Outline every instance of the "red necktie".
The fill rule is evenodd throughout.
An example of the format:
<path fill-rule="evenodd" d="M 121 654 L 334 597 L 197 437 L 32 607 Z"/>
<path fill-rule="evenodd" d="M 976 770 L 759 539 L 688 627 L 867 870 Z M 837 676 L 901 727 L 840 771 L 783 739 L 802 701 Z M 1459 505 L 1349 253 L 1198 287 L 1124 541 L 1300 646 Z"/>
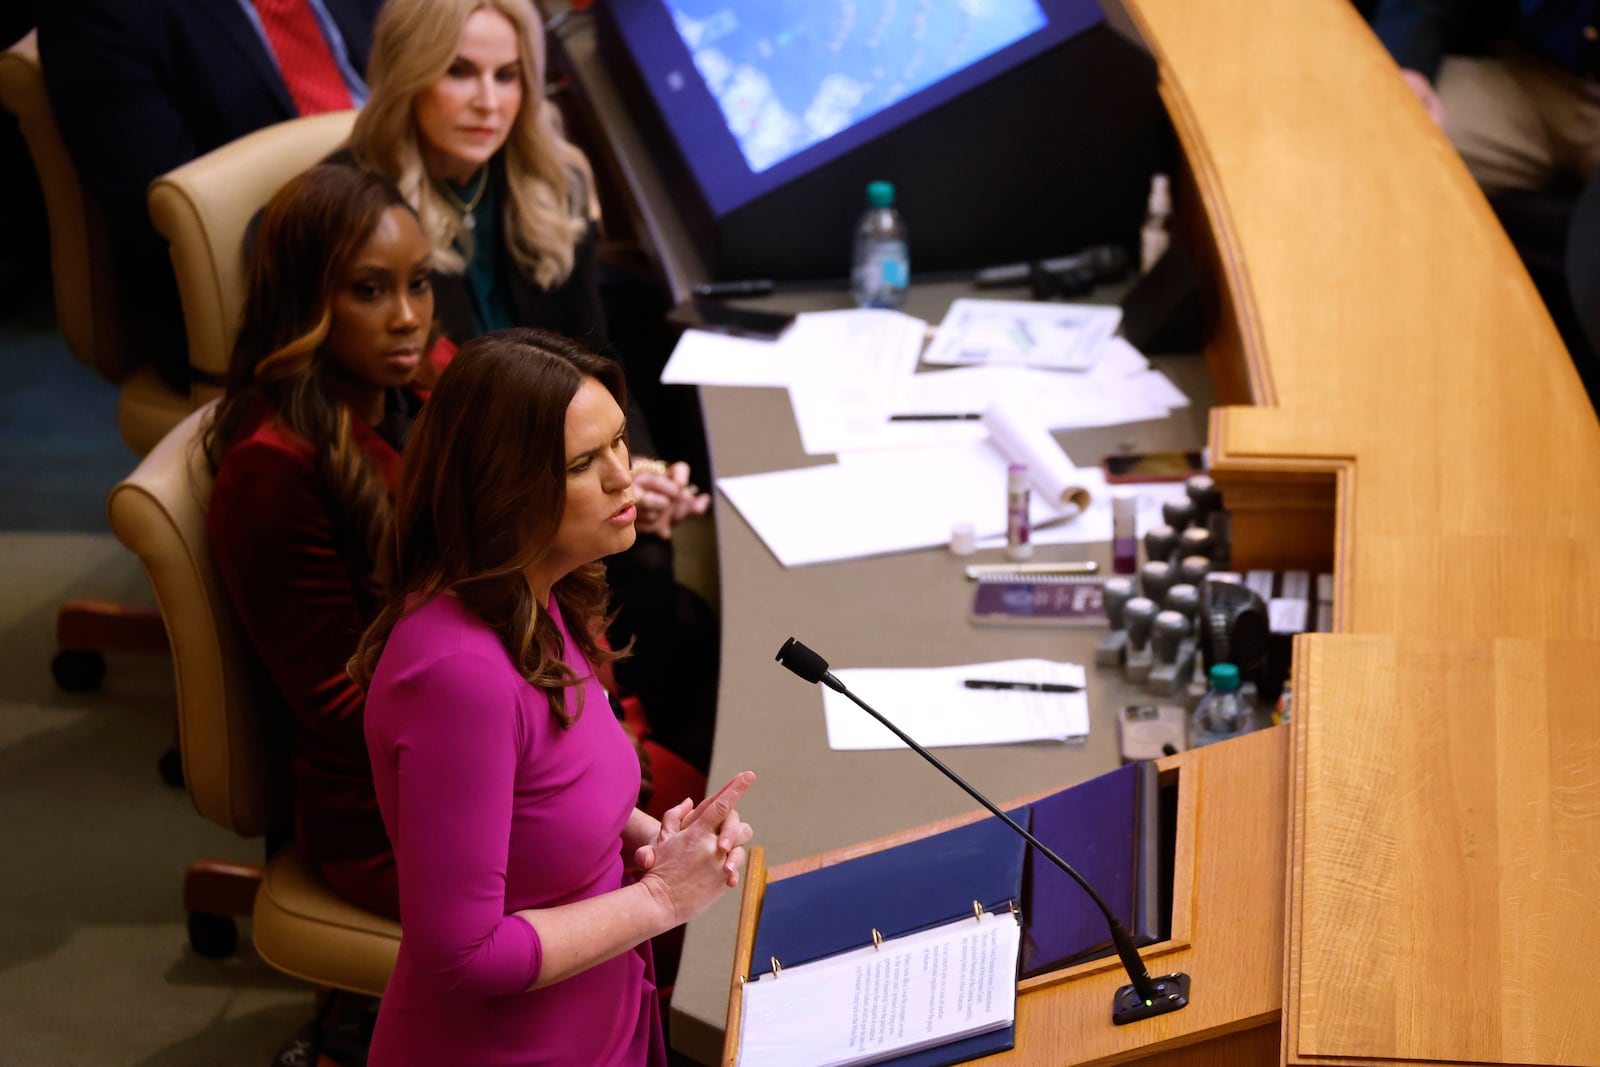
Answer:
<path fill-rule="evenodd" d="M 329 45 L 307 0 L 253 0 L 291 98 L 301 116 L 352 108 L 353 102 Z"/>

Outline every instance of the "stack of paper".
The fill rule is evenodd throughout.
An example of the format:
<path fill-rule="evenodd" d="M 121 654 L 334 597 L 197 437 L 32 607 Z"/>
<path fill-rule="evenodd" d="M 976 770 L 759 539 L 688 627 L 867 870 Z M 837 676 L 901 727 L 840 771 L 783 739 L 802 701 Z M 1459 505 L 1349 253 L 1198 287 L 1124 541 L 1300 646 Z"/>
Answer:
<path fill-rule="evenodd" d="M 1079 371 L 1092 367 L 1101 356 L 1101 346 L 1113 335 L 1120 323 L 1121 313 L 1118 307 L 1023 301 L 1010 301 L 967 298 L 953 301 L 924 360 L 931 364 L 974 365 L 1013 364 Z"/>
<path fill-rule="evenodd" d="M 718 480 L 718 485 L 786 567 L 948 544 L 953 526 L 969 523 L 985 546 L 1005 531 L 1005 467 L 1012 462 L 1027 463 L 1035 489 L 1030 507 L 1036 542 L 1094 542 L 1110 540 L 1110 513 L 1098 467 L 1076 468 L 1048 436 L 1050 430 L 1160 419 L 1189 401 L 1136 350 L 1111 334 L 1119 321 L 1116 308 L 992 301 L 957 301 L 925 359 L 967 365 L 916 374 L 926 323 L 898 312 L 873 309 L 805 314 L 777 341 L 760 341 L 687 330 L 661 377 L 667 383 L 786 387 L 805 451 L 838 456 L 835 465 Z M 1181 487 L 1162 486 L 1140 492 L 1141 527 L 1155 523 L 1162 501 L 1182 493 Z M 1010 350 L 979 356 L 982 345 L 1017 344 L 1026 339 L 1027 359 Z"/>
<path fill-rule="evenodd" d="M 833 465 L 718 479 L 718 486 L 783 565 L 790 567 L 946 545 L 956 524 L 970 524 L 983 547 L 1003 539 L 1006 522 L 1006 475 L 1009 462 L 1027 463 L 1036 490 L 1030 494 L 1031 538 L 1037 543 L 1094 543 L 1111 540 L 1110 497 L 1099 467 L 1075 467 L 1050 437 L 1048 450 L 1038 441 L 1042 432 L 1037 426 L 958 444 L 841 452 Z M 1149 487 L 1125 486 L 1138 492 L 1141 530 L 1159 522 L 1161 502 L 1183 495 L 1182 483 Z M 986 430 L 1018 414 L 1001 412 L 976 424 Z"/>

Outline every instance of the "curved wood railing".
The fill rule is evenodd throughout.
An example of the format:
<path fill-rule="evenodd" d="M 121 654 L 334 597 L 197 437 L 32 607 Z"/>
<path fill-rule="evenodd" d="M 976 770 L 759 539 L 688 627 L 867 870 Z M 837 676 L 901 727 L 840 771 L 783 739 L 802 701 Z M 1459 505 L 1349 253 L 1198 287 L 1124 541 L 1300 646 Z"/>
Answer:
<path fill-rule="evenodd" d="M 1587 958 L 1600 938 L 1593 893 L 1600 862 L 1600 426 L 1549 316 L 1480 192 L 1351 5 L 1341 0 L 1128 0 L 1126 7 L 1155 53 L 1204 221 L 1221 323 L 1210 353 L 1222 392 L 1249 403 L 1213 410 L 1210 458 L 1235 514 L 1237 566 L 1332 563 L 1337 585 L 1336 633 L 1297 641 L 1284 971 L 1283 1056 L 1286 1063 L 1600 1063 L 1600 1024 L 1584 1012 Z"/>

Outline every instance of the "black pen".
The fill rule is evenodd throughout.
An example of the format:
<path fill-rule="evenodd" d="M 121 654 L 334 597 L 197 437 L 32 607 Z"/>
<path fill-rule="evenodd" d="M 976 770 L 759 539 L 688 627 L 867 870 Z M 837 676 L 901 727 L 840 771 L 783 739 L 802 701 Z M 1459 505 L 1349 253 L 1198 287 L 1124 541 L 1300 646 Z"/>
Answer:
<path fill-rule="evenodd" d="M 978 679 L 965 679 L 962 684 L 968 689 L 1027 691 L 1057 693 L 1073 693 L 1082 691 L 1084 686 L 1061 683 L 1040 683 L 1032 682 Z"/>
<path fill-rule="evenodd" d="M 889 421 L 909 422 L 914 421 L 973 421 L 982 419 L 982 413 L 972 412 L 960 413 L 911 413 L 893 414 L 889 416 Z"/>

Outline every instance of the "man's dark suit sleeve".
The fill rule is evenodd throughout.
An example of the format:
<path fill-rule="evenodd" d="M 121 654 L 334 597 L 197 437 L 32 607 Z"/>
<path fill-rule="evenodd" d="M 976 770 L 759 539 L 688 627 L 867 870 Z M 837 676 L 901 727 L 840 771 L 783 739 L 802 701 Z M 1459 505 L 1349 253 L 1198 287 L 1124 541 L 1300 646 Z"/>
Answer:
<path fill-rule="evenodd" d="M 196 156 L 197 148 L 169 88 L 163 82 L 157 46 L 140 17 L 142 5 L 119 0 L 72 0 L 38 5 L 41 63 L 61 134 L 87 188 L 123 219 L 144 220 L 146 190 L 153 179 Z"/>
<path fill-rule="evenodd" d="M 1496 5 L 1485 0 L 1381 0 L 1372 18 L 1372 29 L 1401 68 L 1417 71 L 1433 81 L 1450 43 L 1474 38 L 1486 34 L 1486 27 L 1496 22 Z"/>

